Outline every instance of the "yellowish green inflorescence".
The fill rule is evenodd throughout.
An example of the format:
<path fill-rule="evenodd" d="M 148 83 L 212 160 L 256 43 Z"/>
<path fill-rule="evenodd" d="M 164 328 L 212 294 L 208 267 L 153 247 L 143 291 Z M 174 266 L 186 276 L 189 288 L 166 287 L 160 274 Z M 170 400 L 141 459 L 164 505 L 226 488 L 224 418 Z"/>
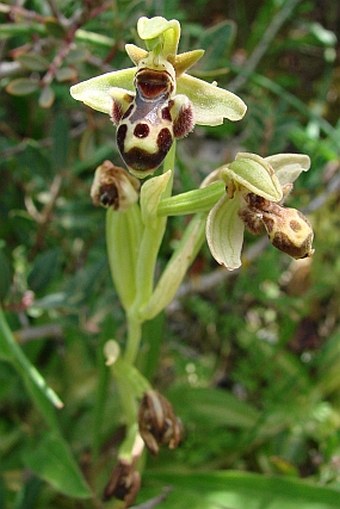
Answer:
<path fill-rule="evenodd" d="M 123 354 L 113 340 L 108 342 L 106 354 L 120 393 L 128 432 L 120 451 L 120 469 L 115 473 L 111 486 L 114 496 L 123 482 L 128 501 L 132 496 L 127 487 L 135 472 L 140 454 L 140 436 L 147 437 L 146 442 L 157 453 L 160 445 L 177 446 L 180 440 L 180 425 L 167 402 L 151 390 L 150 384 L 134 366 L 139 350 L 143 323 L 159 314 L 173 299 L 186 273 L 206 238 L 212 255 L 218 263 L 230 270 L 238 269 L 243 261 L 241 255 L 245 228 L 254 234 L 266 232 L 272 245 L 297 259 L 312 255 L 313 232 L 310 223 L 299 211 L 285 207 L 283 203 L 298 176 L 310 168 L 309 156 L 297 154 L 278 154 L 263 158 L 255 154 L 240 152 L 232 162 L 212 170 L 199 188 L 176 195 L 172 195 L 176 140 L 190 133 L 196 125 L 220 125 L 225 119 L 233 121 L 241 120 L 247 111 L 241 97 L 186 73 L 204 54 L 203 49 L 177 54 L 181 27 L 178 21 L 156 17 L 149 19 L 143 16 L 137 23 L 137 31 L 146 48 L 127 43 L 126 50 L 134 65 L 129 68 L 110 72 L 75 85 L 71 89 L 71 95 L 93 109 L 108 114 L 116 126 L 117 145 L 127 170 L 106 161 L 97 169 L 91 193 L 94 204 L 108 207 L 106 226 L 108 258 L 114 284 L 127 318 L 127 340 Z M 155 272 L 160 247 L 166 228 L 168 215 L 194 214 L 163 271 L 156 281 Z M 167 435 L 167 418 L 172 425 L 176 434 Z M 148 418 L 137 408 L 141 401 Z M 163 170 L 150 177 L 160 166 Z M 142 186 L 138 180 L 148 178 Z M 142 427 L 138 430 L 138 415 Z M 131 483 L 135 490 L 139 482 Z M 150 415 L 154 426 L 149 426 Z"/>

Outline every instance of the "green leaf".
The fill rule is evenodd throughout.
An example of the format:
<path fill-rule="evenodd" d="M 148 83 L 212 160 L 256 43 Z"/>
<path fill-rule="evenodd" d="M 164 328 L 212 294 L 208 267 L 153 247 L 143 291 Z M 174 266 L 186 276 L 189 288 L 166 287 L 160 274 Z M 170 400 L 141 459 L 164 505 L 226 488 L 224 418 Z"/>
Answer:
<path fill-rule="evenodd" d="M 51 484 L 56 490 L 71 497 L 80 498 L 90 498 L 92 495 L 89 487 L 86 482 L 65 441 L 59 436 L 50 432 L 44 436 L 35 447 L 25 454 L 24 461 L 27 467 L 31 470 L 39 477 Z"/>
<path fill-rule="evenodd" d="M 8 258 L 0 246 L 0 275 L 1 273 L 0 282 L 0 300 L 5 298 L 10 288 L 12 280 L 13 271 L 10 262 Z"/>
<path fill-rule="evenodd" d="M 62 408 L 63 404 L 57 395 L 47 384 L 43 377 L 29 361 L 16 341 L 8 325 L 3 311 L 0 308 L 0 359 L 13 365 L 23 380 L 31 396 L 33 401 L 41 413 L 43 417 L 52 429 L 57 429 L 58 426 L 54 410 L 52 405 L 58 408 Z"/>
<path fill-rule="evenodd" d="M 67 164 L 67 160 L 70 138 L 70 131 L 69 120 L 67 116 L 63 113 L 59 113 L 55 116 L 52 131 L 53 144 L 52 147 L 52 158 L 54 166 L 56 170 L 63 170 Z"/>
<path fill-rule="evenodd" d="M 67 56 L 66 60 L 67 64 L 78 65 L 79 65 L 79 63 L 83 62 L 88 58 L 89 54 L 88 50 L 83 47 L 77 46 L 70 50 L 70 51 Z M 78 34 L 78 30 L 76 34 L 77 36 Z"/>
<path fill-rule="evenodd" d="M 170 490 L 169 496 L 162 502 L 162 509 L 212 509 L 330 509 L 339 509 L 340 491 L 334 488 L 314 485 L 309 482 L 292 479 L 233 471 L 204 472 L 194 473 L 164 472 L 150 471 L 144 476 L 151 485 L 159 484 L 169 486 Z"/>
<path fill-rule="evenodd" d="M 13 80 L 7 85 L 6 90 L 9 94 L 18 96 L 22 96 L 30 94 L 37 90 L 39 87 L 39 82 L 35 80 L 28 78 L 18 78 Z"/>
<path fill-rule="evenodd" d="M 16 502 L 13 509 L 35 509 L 38 505 L 40 496 L 43 486 L 43 482 L 39 479 L 35 477 L 28 477 L 28 479 L 25 483 L 20 492 L 16 498 Z M 0 507 L 5 507 L 1 505 L 1 499 L 0 502 Z"/>
<path fill-rule="evenodd" d="M 235 270 L 241 266 L 241 251 L 243 243 L 244 229 L 244 224 L 240 218 L 238 213 L 240 208 L 240 196 L 238 192 L 235 192 L 234 196 L 231 200 L 227 195 L 223 196 L 210 212 L 207 219 L 206 232 L 207 241 L 212 255 L 219 264 L 223 265 L 229 270 Z"/>
<path fill-rule="evenodd" d="M 203 69 L 214 69 L 217 67 L 226 65 L 226 58 L 229 52 L 235 36 L 236 30 L 236 26 L 234 22 L 229 20 L 226 20 L 211 27 L 203 31 L 199 40 L 199 46 L 205 49 L 205 57 L 203 63 Z"/>
<path fill-rule="evenodd" d="M 61 253 L 59 248 L 55 248 L 46 251 L 38 255 L 35 259 L 33 267 L 28 277 L 28 282 L 30 287 L 33 291 L 38 292 L 45 289 L 53 279 L 58 269 L 60 258 Z"/>
<path fill-rule="evenodd" d="M 2 23 L 0 31 L 0 41 L 9 37 L 14 37 L 20 35 L 26 36 L 32 34 L 36 35 L 40 34 L 41 35 L 45 35 L 46 33 L 45 27 L 38 23 L 31 22 L 29 23 L 26 22 L 22 23 L 16 21 L 15 23 Z"/>
<path fill-rule="evenodd" d="M 46 70 L 49 66 L 49 62 L 47 59 L 40 55 L 36 53 L 30 52 L 32 53 L 27 53 L 20 56 L 17 59 L 23 66 L 32 71 L 42 71 Z"/>
<path fill-rule="evenodd" d="M 255 427 L 260 415 L 258 411 L 250 404 L 239 400 L 228 391 L 214 388 L 196 388 L 179 385 L 169 391 L 170 400 L 176 402 L 176 408 L 178 413 L 185 423 L 187 421 L 197 422 L 200 426 L 203 422 L 210 428 L 220 426 L 227 426 L 236 427 L 242 429 L 251 429 Z"/>
<path fill-rule="evenodd" d="M 74 80 L 76 78 L 77 74 L 77 73 L 76 69 L 69 67 L 63 67 L 56 72 L 56 78 L 59 82 L 70 81 Z"/>
<path fill-rule="evenodd" d="M 55 94 L 53 88 L 50 86 L 45 86 L 42 90 L 41 94 L 40 94 L 38 102 L 40 107 L 48 109 L 49 108 L 53 105 L 55 98 Z"/>

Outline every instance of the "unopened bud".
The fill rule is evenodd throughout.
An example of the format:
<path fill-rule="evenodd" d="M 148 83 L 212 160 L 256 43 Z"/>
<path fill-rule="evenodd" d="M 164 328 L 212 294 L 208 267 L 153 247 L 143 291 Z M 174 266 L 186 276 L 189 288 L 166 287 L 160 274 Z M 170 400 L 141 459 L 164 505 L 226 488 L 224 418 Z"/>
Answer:
<path fill-rule="evenodd" d="M 138 200 L 138 193 L 140 185 L 139 181 L 122 168 L 116 166 L 111 162 L 107 160 L 96 169 L 94 180 L 91 189 L 91 197 L 94 205 L 106 207 L 111 207 L 115 210 L 126 210 L 127 208 Z"/>
<path fill-rule="evenodd" d="M 166 445 L 171 449 L 178 447 L 182 440 L 183 432 L 183 427 L 179 418 L 177 418 L 169 401 L 156 391 L 151 390 L 145 393 L 140 405 L 138 418 L 139 424 L 139 432 L 146 446 L 150 451 L 154 455 L 158 454 L 160 445 Z"/>
<path fill-rule="evenodd" d="M 139 472 L 135 470 L 134 465 L 124 461 L 120 460 L 118 464 L 114 469 L 108 482 L 104 490 L 103 496 L 103 500 L 106 501 L 114 497 L 125 502 L 125 507 L 129 507 L 134 501 L 140 489 L 141 484 L 141 480 Z"/>
<path fill-rule="evenodd" d="M 314 236 L 312 228 L 307 218 L 299 211 L 295 209 L 282 207 L 276 204 L 272 211 L 264 212 L 262 220 L 271 242 L 275 247 L 296 259 L 308 257 L 314 253 L 312 246 Z"/>

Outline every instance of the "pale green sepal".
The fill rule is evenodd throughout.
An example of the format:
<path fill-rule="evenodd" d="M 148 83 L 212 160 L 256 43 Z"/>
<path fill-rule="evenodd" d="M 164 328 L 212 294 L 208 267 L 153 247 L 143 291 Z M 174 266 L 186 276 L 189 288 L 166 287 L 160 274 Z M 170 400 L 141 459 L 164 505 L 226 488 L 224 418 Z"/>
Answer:
<path fill-rule="evenodd" d="M 113 98 L 119 101 L 123 100 L 124 96 L 134 91 L 134 87 L 133 82 L 136 71 L 136 67 L 110 72 L 79 83 L 71 87 L 70 92 L 72 97 L 77 100 L 81 101 L 88 106 L 96 110 L 110 115 L 112 111 Z"/>
<path fill-rule="evenodd" d="M 201 125 L 208 125 L 212 126 L 222 124 L 224 118 L 234 121 L 242 119 L 246 112 L 247 107 L 243 101 L 236 95 L 229 91 L 223 89 L 187 74 L 182 74 L 177 81 L 177 93 L 186 95 L 193 104 L 195 123 Z"/>
<path fill-rule="evenodd" d="M 201 247 L 204 240 L 206 214 L 197 214 L 191 221 L 162 274 L 156 287 L 147 305 L 142 310 L 142 315 L 144 319 L 148 320 L 153 318 L 164 309 L 168 306 L 175 296 L 184 278 L 189 267 L 194 260 L 197 253 Z"/>
<path fill-rule="evenodd" d="M 111 207 L 107 210 L 106 221 L 106 233 L 108 256 L 109 265 L 113 282 L 121 302 L 125 310 L 128 310 L 134 301 L 136 293 L 136 267 L 138 256 L 138 251 L 141 240 L 141 236 L 143 229 L 140 214 L 139 205 L 135 204 L 125 211 L 115 211 Z"/>
<path fill-rule="evenodd" d="M 126 44 L 125 46 L 125 50 L 132 62 L 137 66 L 140 61 L 148 56 L 148 51 L 133 44 Z"/>
<path fill-rule="evenodd" d="M 177 52 L 181 29 L 178 21 L 174 19 L 169 21 L 160 16 L 149 18 L 142 16 L 137 23 L 137 31 L 140 38 L 146 42 L 146 46 L 150 51 L 158 47 L 156 46 L 161 46 L 161 53 L 163 57 L 175 56 Z"/>
<path fill-rule="evenodd" d="M 206 237 L 212 255 L 218 263 L 224 266 L 231 271 L 241 267 L 241 252 L 243 243 L 244 231 L 244 223 L 240 218 L 238 213 L 240 208 L 240 194 L 236 192 L 231 200 L 227 195 L 223 196 L 211 211 L 208 216 L 206 227 Z"/>
<path fill-rule="evenodd" d="M 302 172 L 307 172 L 310 168 L 311 162 L 309 156 L 302 154 L 278 154 L 270 156 L 265 158 L 265 161 L 269 163 L 273 169 L 282 187 L 287 184 L 292 183 L 297 179 Z"/>
<path fill-rule="evenodd" d="M 176 71 L 176 76 L 178 77 L 195 64 L 201 59 L 205 52 L 206 51 L 202 49 L 198 49 L 179 54 L 175 57 L 174 61 L 171 61 Z"/>
<path fill-rule="evenodd" d="M 168 170 L 167 172 L 159 176 L 154 177 L 150 179 L 142 186 L 141 191 L 140 198 L 142 214 L 142 219 L 145 225 L 148 225 L 152 227 L 153 224 L 157 224 L 160 218 L 157 216 L 157 212 L 162 196 L 166 189 L 170 178 L 172 174 L 172 170 Z"/>
<path fill-rule="evenodd" d="M 271 201 L 277 202 L 282 199 L 282 191 L 280 183 L 274 172 L 268 163 L 262 158 L 254 154 L 243 153 L 239 153 L 234 161 L 223 168 L 220 174 L 222 178 L 226 178 L 236 182 L 248 191 L 260 196 Z"/>

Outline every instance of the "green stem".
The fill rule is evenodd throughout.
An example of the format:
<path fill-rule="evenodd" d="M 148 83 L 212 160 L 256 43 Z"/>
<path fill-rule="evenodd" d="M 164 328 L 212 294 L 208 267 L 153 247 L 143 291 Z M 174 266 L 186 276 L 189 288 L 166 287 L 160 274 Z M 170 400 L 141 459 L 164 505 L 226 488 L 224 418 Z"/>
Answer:
<path fill-rule="evenodd" d="M 17 343 L 9 327 L 2 309 L 0 307 L 0 359 L 8 362 L 12 364 L 22 378 L 30 394 L 33 401 L 39 410 L 46 422 L 55 433 L 59 434 L 59 426 L 53 406 L 60 409 L 64 405 L 55 392 L 49 387 L 44 379 L 35 367 L 29 361 Z"/>
<path fill-rule="evenodd" d="M 119 458 L 129 461 L 132 460 L 134 444 L 138 433 L 138 425 L 137 421 L 138 407 L 138 400 L 142 398 L 143 394 L 150 389 L 150 384 L 132 364 L 121 358 L 118 358 L 111 367 L 111 370 L 115 380 L 124 415 L 126 427 L 126 436 L 119 449 Z"/>
<path fill-rule="evenodd" d="M 130 364 L 134 364 L 137 356 L 142 335 L 142 322 L 134 317 L 127 315 L 127 326 L 128 328 L 127 343 L 124 355 L 124 360 Z"/>
<path fill-rule="evenodd" d="M 136 287 L 136 296 L 134 304 L 130 311 L 130 319 L 142 323 L 144 319 L 140 312 L 143 306 L 147 303 L 151 296 L 153 291 L 155 270 L 160 246 L 163 239 L 167 221 L 167 217 L 156 217 L 152 221 L 148 221 L 144 224 L 144 228 L 138 254 L 135 285 Z M 165 159 L 163 167 L 164 172 L 174 168 L 175 156 L 175 142 Z M 163 194 L 164 197 L 168 197 L 172 194 L 173 176 L 173 171 Z"/>
<path fill-rule="evenodd" d="M 166 198 L 162 199 L 158 208 L 158 216 L 174 216 L 209 211 L 225 193 L 225 185 L 223 181 L 217 181 L 206 187 L 197 189 Z"/>
<path fill-rule="evenodd" d="M 107 236 L 110 265 L 114 281 L 118 287 L 118 293 L 123 301 L 127 319 L 127 340 L 124 355 L 113 364 L 111 368 L 115 379 L 127 427 L 127 435 L 120 448 L 119 457 L 123 459 L 131 460 L 133 449 L 138 432 L 137 417 L 137 401 L 150 386 L 134 366 L 138 354 L 142 333 L 142 324 L 144 319 L 140 312 L 141 308 L 148 302 L 153 291 L 154 283 L 154 275 L 160 246 L 165 232 L 167 217 L 158 217 L 156 210 L 150 221 L 141 199 L 141 215 L 135 211 L 122 219 L 118 219 L 120 224 L 116 225 L 112 213 L 108 213 L 108 219 Z M 175 143 L 164 161 L 164 173 L 174 168 L 175 152 Z M 172 191 L 173 171 L 162 194 L 165 198 L 170 196 Z M 128 238 L 124 238 L 124 227 L 129 230 Z M 117 248 L 117 242 L 126 246 Z M 144 224 L 139 220 L 144 217 Z M 124 271 L 128 271 L 127 275 L 121 272 Z"/>
<path fill-rule="evenodd" d="M 136 268 L 138 256 L 138 251 L 141 239 L 143 227 L 140 216 L 139 206 L 135 204 L 126 211 L 115 211 L 109 208 L 106 217 L 106 236 L 109 264 L 114 285 L 125 310 L 128 310 L 134 301 L 136 294 Z"/>
<path fill-rule="evenodd" d="M 152 295 L 142 312 L 144 317 L 149 320 L 153 318 L 159 313 L 171 302 L 184 278 L 189 267 L 193 261 L 204 241 L 205 235 L 206 213 L 196 214 L 191 221 L 185 231 L 182 238 L 172 256 L 166 266 Z"/>
<path fill-rule="evenodd" d="M 122 406 L 124 411 L 125 421 L 128 426 L 132 425 L 136 422 L 137 418 L 137 410 L 135 394 L 131 391 L 131 387 L 127 379 L 125 373 L 119 370 L 117 361 L 117 367 L 113 369 L 114 377 L 115 375 L 116 384 Z"/>

